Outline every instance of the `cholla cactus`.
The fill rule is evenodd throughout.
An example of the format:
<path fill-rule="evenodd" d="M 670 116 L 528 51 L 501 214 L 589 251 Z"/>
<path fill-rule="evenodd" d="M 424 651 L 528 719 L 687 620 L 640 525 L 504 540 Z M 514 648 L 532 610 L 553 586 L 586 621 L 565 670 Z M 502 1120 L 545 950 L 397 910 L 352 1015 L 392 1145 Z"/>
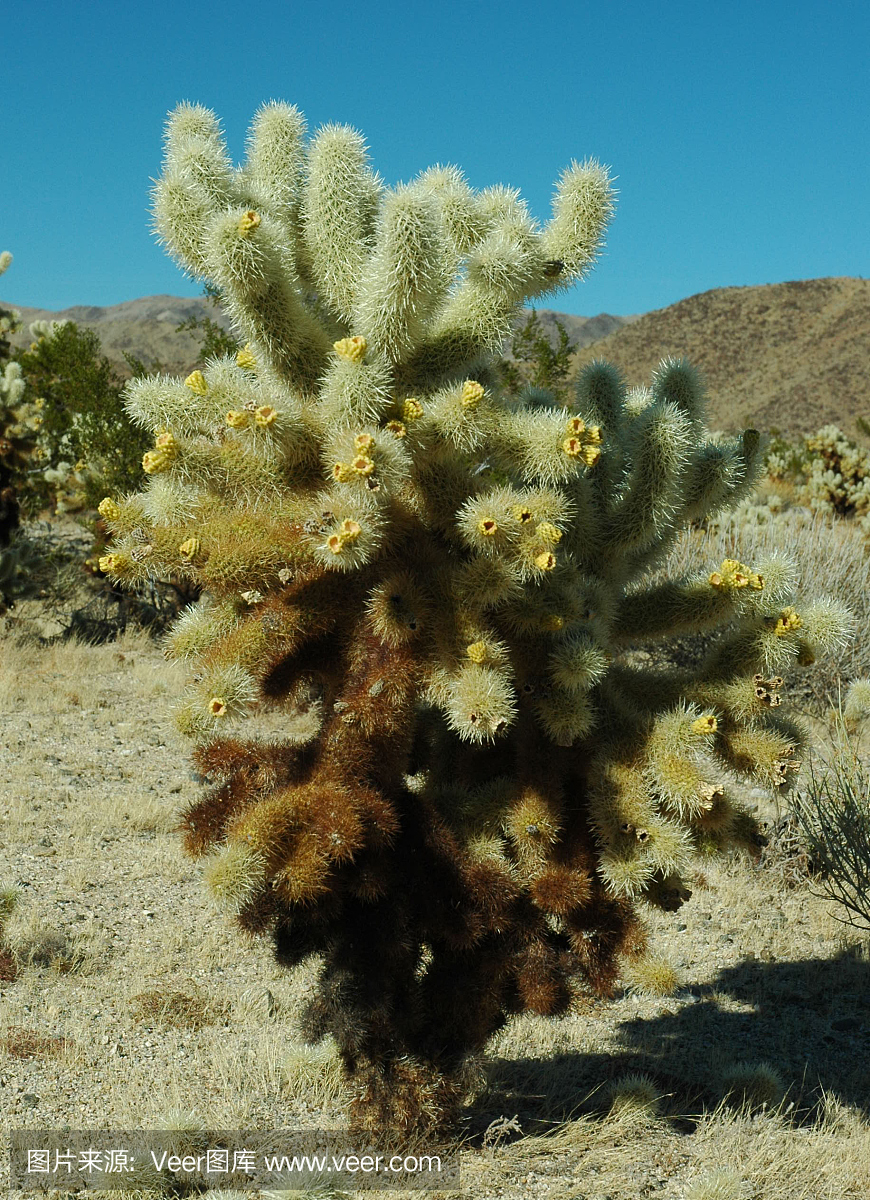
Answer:
<path fill-rule="evenodd" d="M 35 448 L 42 420 L 39 401 L 26 396 L 26 386 L 20 363 L 8 360 L 9 344 L 6 335 L 20 326 L 17 312 L 0 311 L 0 546 L 6 546 L 19 521 L 19 505 L 14 484 L 16 478 L 30 460 Z M 12 255 L 5 251 L 0 256 L 0 276 L 12 262 Z"/>
<path fill-rule="evenodd" d="M 360 135 L 345 127 L 324 127 L 308 144 L 298 110 L 270 103 L 255 116 L 246 164 L 234 171 L 213 114 L 184 104 L 169 119 L 165 168 L 154 194 L 158 233 L 186 270 L 217 285 L 247 345 L 236 359 L 214 359 L 185 379 L 157 376 L 129 383 L 127 410 L 153 433 L 146 492 L 99 506 L 115 537 L 102 569 L 132 586 L 153 574 L 197 581 L 205 595 L 175 625 L 169 651 L 195 668 L 176 714 L 210 790 L 183 817 L 186 850 L 205 859 L 208 884 L 245 930 L 272 936 L 282 964 L 323 954 L 319 990 L 304 1015 L 308 1037 L 336 1036 L 359 1118 L 392 1127 L 450 1120 L 462 1098 L 467 1061 L 513 1012 L 564 1013 L 578 988 L 611 989 L 621 954 L 640 954 L 644 940 L 637 907 L 676 908 L 688 895 L 694 853 L 753 841 L 754 823 L 733 796 L 737 775 L 785 787 L 800 762 L 801 733 L 781 710 L 782 672 L 842 639 L 847 618 L 837 604 L 795 601 L 787 563 L 716 563 L 695 578 L 651 584 L 645 576 L 684 524 L 741 500 L 757 472 L 758 434 L 707 440 L 702 385 L 685 361 L 663 362 L 650 388 L 627 394 L 615 369 L 599 361 L 583 371 L 571 408 L 502 394 L 493 363 L 521 305 L 579 279 L 593 260 L 613 204 L 608 176 L 596 163 L 574 164 L 558 182 L 551 223 L 540 229 L 514 190 L 472 191 L 454 167 L 431 168 L 409 184 L 388 190 L 369 168 Z M 647 665 L 632 648 L 716 628 L 722 635 L 695 672 Z"/>
<path fill-rule="evenodd" d="M 829 425 L 822 428 L 814 435 L 805 439 L 806 454 L 805 467 L 807 478 L 798 496 L 815 509 L 853 517 L 860 522 L 866 533 L 870 531 L 870 453 L 847 438 L 837 426 Z"/>

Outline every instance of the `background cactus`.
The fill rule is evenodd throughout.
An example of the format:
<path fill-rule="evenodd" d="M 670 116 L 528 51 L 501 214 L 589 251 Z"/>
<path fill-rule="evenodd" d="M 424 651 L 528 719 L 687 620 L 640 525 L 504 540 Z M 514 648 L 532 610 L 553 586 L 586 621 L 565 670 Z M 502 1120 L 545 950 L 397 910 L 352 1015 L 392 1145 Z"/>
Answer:
<path fill-rule="evenodd" d="M 182 615 L 169 639 L 170 654 L 193 664 L 193 681 L 176 709 L 209 790 L 182 818 L 187 851 L 203 858 L 216 899 L 250 932 L 271 935 L 281 963 L 323 955 L 318 989 L 303 1018 L 307 1037 L 336 1036 L 358 1118 L 394 1129 L 451 1120 L 463 1098 L 468 1060 L 513 1012 L 564 1013 L 577 989 L 611 990 L 621 956 L 643 954 L 642 904 L 674 910 L 688 895 L 693 854 L 756 841 L 755 825 L 733 794 L 740 775 L 782 789 L 797 771 L 803 735 L 780 705 L 785 670 L 844 639 L 849 618 L 838 603 L 795 599 L 790 566 L 779 556 L 747 565 L 730 558 L 693 578 L 656 580 L 651 571 L 685 524 L 740 502 L 759 468 L 758 434 L 713 440 L 704 433 L 704 387 L 685 361 L 664 361 L 649 388 L 627 393 L 615 369 L 598 361 L 582 372 L 570 404 L 504 391 L 495 364 L 521 305 L 578 280 L 593 261 L 613 205 L 608 174 L 594 162 L 572 165 L 558 181 L 551 222 L 541 229 L 515 191 L 498 187 L 474 193 L 454 167 L 437 167 L 392 190 L 371 171 L 358 133 L 329 125 L 308 141 L 297 109 L 268 103 L 253 120 L 246 163 L 234 170 L 213 113 L 185 103 L 171 115 L 153 210 L 159 235 L 185 269 L 218 289 L 246 344 L 235 358 L 215 358 L 183 380 L 159 375 L 130 382 L 126 408 L 155 438 L 143 461 L 148 490 L 100 504 L 115 539 L 100 565 L 125 585 L 167 575 L 201 584 L 204 598 Z M 668 638 L 720 631 L 692 671 L 668 663 Z"/>
<path fill-rule="evenodd" d="M 16 486 L 18 479 L 34 452 L 42 419 L 39 402 L 27 394 L 27 387 L 20 364 L 12 359 L 8 335 L 20 327 L 19 313 L 11 310 L 0 310 L 0 547 L 8 547 L 13 531 L 19 526 L 20 504 Z M 0 276 L 11 266 L 12 256 L 7 250 L 0 254 Z"/>

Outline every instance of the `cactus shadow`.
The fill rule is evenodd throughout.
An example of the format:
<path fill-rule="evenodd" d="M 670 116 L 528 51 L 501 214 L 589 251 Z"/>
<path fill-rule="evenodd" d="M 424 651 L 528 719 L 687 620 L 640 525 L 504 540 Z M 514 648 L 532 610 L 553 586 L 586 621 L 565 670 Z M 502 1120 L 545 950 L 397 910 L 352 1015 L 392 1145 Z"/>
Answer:
<path fill-rule="evenodd" d="M 516 1114 L 526 1132 L 582 1113 L 606 1110 L 608 1081 L 627 1072 L 647 1072 L 668 1098 L 665 1107 L 676 1115 L 717 1104 L 726 1093 L 722 1072 L 737 1061 L 768 1063 L 780 1075 L 798 1111 L 812 1112 L 823 1093 L 831 1093 L 840 1101 L 870 1114 L 870 1076 L 865 1065 L 870 1039 L 870 954 L 854 947 L 833 958 L 772 962 L 748 961 L 723 970 L 708 985 L 685 989 L 662 1003 L 658 1016 L 620 1021 L 601 1030 L 606 1052 L 564 1051 L 551 1057 L 496 1058 L 489 1062 L 489 1090 L 467 1113 L 471 1129 L 483 1129 L 494 1116 Z M 592 1020 L 607 1022 L 606 1010 Z"/>

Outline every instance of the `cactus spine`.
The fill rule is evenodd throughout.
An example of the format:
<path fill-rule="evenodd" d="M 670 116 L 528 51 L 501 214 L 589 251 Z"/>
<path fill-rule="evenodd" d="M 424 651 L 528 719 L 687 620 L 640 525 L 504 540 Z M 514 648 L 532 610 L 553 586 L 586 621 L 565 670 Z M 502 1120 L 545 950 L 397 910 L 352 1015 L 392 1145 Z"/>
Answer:
<path fill-rule="evenodd" d="M 236 359 L 216 359 L 186 379 L 155 377 L 129 383 L 127 411 L 154 434 L 145 493 L 105 501 L 100 510 L 115 534 L 102 568 L 131 585 L 156 572 L 198 581 L 205 595 L 176 624 L 169 649 L 196 669 L 176 712 L 210 788 L 183 818 L 186 850 L 203 858 L 219 904 L 250 932 L 270 935 L 283 964 L 322 954 L 319 991 L 304 1015 L 309 1037 L 336 1036 L 359 1118 L 396 1128 L 451 1120 L 462 1100 L 465 1064 L 512 1013 L 562 1014 L 578 989 L 610 990 L 622 955 L 643 952 L 642 905 L 674 909 L 685 899 L 693 854 L 753 842 L 753 822 L 733 797 L 734 777 L 750 775 L 780 788 L 795 775 L 802 734 L 780 711 L 781 672 L 842 640 L 848 617 L 835 603 L 807 606 L 793 598 L 788 564 L 723 562 L 690 579 L 653 581 L 648 574 L 686 522 L 739 502 L 759 469 L 757 433 L 720 441 L 705 436 L 703 385 L 685 361 L 664 362 L 648 390 L 629 394 L 612 366 L 595 362 L 582 373 L 570 407 L 503 393 L 493 363 L 521 305 L 580 279 L 594 259 L 613 206 L 608 174 L 594 162 L 573 163 L 558 183 L 551 222 L 540 229 L 517 194 L 504 187 L 473 193 L 455 167 L 436 167 L 394 190 L 381 184 L 355 131 L 330 125 L 308 141 L 297 109 L 270 103 L 256 114 L 245 164 L 234 170 L 213 113 L 184 104 L 169 119 L 165 167 L 153 197 L 158 234 L 187 272 L 218 285 L 247 345 Z M 696 671 L 639 663 L 635 647 L 717 628 L 722 633 Z"/>

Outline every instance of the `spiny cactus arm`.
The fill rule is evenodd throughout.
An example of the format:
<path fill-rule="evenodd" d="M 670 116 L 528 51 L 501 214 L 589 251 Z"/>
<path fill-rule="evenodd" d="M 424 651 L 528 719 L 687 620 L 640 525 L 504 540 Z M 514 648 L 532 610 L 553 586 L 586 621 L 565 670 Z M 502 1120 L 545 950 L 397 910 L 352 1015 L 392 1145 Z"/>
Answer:
<path fill-rule="evenodd" d="M 2 251 L 0 254 L 0 276 L 6 271 L 13 261 L 13 255 L 8 251 Z"/>
<path fill-rule="evenodd" d="M 403 375 L 409 386 L 435 387 L 462 372 L 474 376 L 476 369 L 499 351 L 511 332 L 517 312 L 532 281 L 540 277 L 543 261 L 537 227 L 517 193 L 507 189 L 491 189 L 478 196 L 478 211 L 489 230 L 470 250 L 465 261 L 465 277 L 456 284 L 440 312 L 434 316 L 425 339 L 407 361 Z"/>
<path fill-rule="evenodd" d="M 572 285 L 584 276 L 596 259 L 608 223 L 614 211 L 614 192 L 608 171 L 595 160 L 587 160 L 582 163 L 573 162 L 561 175 L 553 200 L 553 216 L 541 235 L 541 250 L 544 262 L 544 277 L 534 295 L 543 295 Z"/>
<path fill-rule="evenodd" d="M 293 248 L 296 268 L 300 279 L 307 284 L 310 278 L 310 266 L 300 221 L 300 205 L 306 166 L 306 120 L 296 106 L 273 102 L 262 104 L 255 115 L 247 139 L 247 154 L 243 174 L 253 194 L 281 224 L 285 244 Z"/>
<path fill-rule="evenodd" d="M 442 300 L 452 279 L 451 260 L 436 199 L 427 188 L 412 185 L 398 188 L 385 194 L 378 214 L 373 247 L 359 279 L 351 327 L 367 339 L 369 354 L 398 364 L 408 358 L 422 341 L 431 315 Z"/>
<path fill-rule="evenodd" d="M 341 321 L 350 323 L 354 314 L 359 284 L 371 250 L 371 243 L 384 186 L 370 168 L 364 140 L 358 132 L 348 126 L 328 125 L 319 130 L 309 144 L 306 176 L 302 195 L 301 214 L 303 237 L 314 285 Z"/>
<path fill-rule="evenodd" d="M 684 505 L 681 515 L 681 522 L 705 519 L 727 508 L 732 508 L 751 492 L 764 468 L 760 436 L 756 430 L 748 429 L 734 439 L 710 441 L 702 444 L 687 475 Z"/>
<path fill-rule="evenodd" d="M 680 504 L 686 471 L 691 461 L 693 436 L 690 419 L 671 402 L 660 404 L 653 402 L 632 423 L 627 438 L 626 456 L 629 464 L 627 486 L 614 502 L 607 519 L 606 540 L 627 550 L 642 550 L 670 531 Z"/>
<path fill-rule="evenodd" d="M 203 240 L 203 249 L 210 276 L 221 289 L 227 310 L 246 339 L 253 343 L 254 352 L 284 385 L 307 396 L 313 395 L 330 347 L 326 331 L 304 303 L 300 281 L 288 257 L 281 249 L 282 237 L 278 223 L 269 215 L 239 206 L 221 212 L 211 220 Z"/>
<path fill-rule="evenodd" d="M 705 426 L 706 406 L 706 390 L 700 374 L 696 368 L 684 358 L 670 356 L 661 361 L 653 374 L 651 388 L 653 401 L 659 404 L 672 404 L 689 418 L 695 430 L 701 430 Z"/>
<path fill-rule="evenodd" d="M 436 202 L 444 236 L 451 254 L 448 264 L 451 275 L 470 251 L 485 235 L 491 224 L 491 216 L 477 200 L 459 168 L 453 165 L 442 166 L 436 165 L 422 172 L 414 182 L 430 194 Z"/>
<path fill-rule="evenodd" d="M 223 208 L 240 200 L 219 123 L 213 112 L 201 106 L 183 103 L 170 114 L 166 125 L 163 173 L 152 191 L 152 209 L 155 233 L 183 268 L 195 277 L 207 278 L 209 268 L 203 245 L 203 236 L 210 219 Z"/>
<path fill-rule="evenodd" d="M 617 644 L 645 639 L 700 631 L 746 615 L 752 620 L 760 613 L 791 598 L 794 580 L 792 565 L 777 554 L 758 562 L 756 569 L 732 559 L 725 559 L 718 569 L 683 582 L 674 580 L 629 591 L 619 599 L 614 616 L 612 635 Z"/>

